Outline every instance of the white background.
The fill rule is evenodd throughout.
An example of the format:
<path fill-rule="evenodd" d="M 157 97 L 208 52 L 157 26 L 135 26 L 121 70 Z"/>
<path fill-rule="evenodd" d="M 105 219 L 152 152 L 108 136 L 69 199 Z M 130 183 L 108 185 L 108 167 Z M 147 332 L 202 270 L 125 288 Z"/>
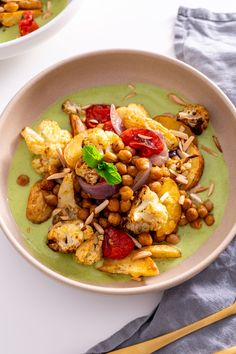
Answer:
<path fill-rule="evenodd" d="M 133 296 L 111 296 L 89 293 L 60 284 L 41 273 L 25 261 L 13 248 L 2 233 L 0 235 L 0 353 L 5 354 L 82 354 L 90 347 L 113 333 L 134 318 L 147 314 L 155 307 L 160 297 L 157 293 Z M 204 7 L 214 11 L 236 11 L 236 0 L 213 1 L 207 0 L 83 0 L 77 16 L 60 32 L 46 43 L 27 53 L 22 56 L 0 61 L 0 113 L 12 97 L 28 80 L 45 68 L 56 62 L 68 57 L 93 50 L 111 48 L 130 48 L 146 50 L 174 56 L 173 45 L 173 30 L 177 10 L 180 5 L 191 7 Z"/>

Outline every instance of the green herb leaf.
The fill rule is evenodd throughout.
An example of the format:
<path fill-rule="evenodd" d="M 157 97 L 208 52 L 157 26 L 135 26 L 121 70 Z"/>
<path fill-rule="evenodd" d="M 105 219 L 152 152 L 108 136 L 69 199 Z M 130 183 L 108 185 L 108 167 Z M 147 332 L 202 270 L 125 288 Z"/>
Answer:
<path fill-rule="evenodd" d="M 104 178 L 109 185 L 115 185 L 121 183 L 122 179 L 115 165 L 111 163 L 109 163 L 102 161 L 102 162 L 98 164 L 96 169 L 99 175 Z"/>
<path fill-rule="evenodd" d="M 82 153 L 83 159 L 87 164 L 88 166 L 92 168 L 96 168 L 98 164 L 102 161 L 103 156 L 94 145 L 86 145 L 81 149 L 83 150 Z"/>

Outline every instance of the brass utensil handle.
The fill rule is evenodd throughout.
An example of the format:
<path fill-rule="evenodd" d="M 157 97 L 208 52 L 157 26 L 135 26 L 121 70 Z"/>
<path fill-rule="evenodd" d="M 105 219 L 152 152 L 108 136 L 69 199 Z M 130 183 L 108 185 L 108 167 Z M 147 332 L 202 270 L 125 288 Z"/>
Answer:
<path fill-rule="evenodd" d="M 181 328 L 177 330 L 156 338 L 134 345 L 121 349 L 110 352 L 110 353 L 115 354 L 150 354 L 159 349 L 191 333 L 209 325 L 236 313 L 236 302 L 234 304 L 226 308 L 204 318 L 191 324 Z"/>
<path fill-rule="evenodd" d="M 214 354 L 236 354 L 236 346 L 233 347 L 224 349 L 220 351 L 215 352 Z"/>

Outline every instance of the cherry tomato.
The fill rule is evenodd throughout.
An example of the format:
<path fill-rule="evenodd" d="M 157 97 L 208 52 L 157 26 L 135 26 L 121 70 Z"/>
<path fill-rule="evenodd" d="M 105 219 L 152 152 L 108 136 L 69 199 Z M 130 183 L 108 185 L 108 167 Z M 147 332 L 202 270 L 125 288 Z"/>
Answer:
<path fill-rule="evenodd" d="M 92 105 L 85 110 L 86 112 L 86 119 L 85 123 L 88 129 L 89 128 L 93 128 L 97 126 L 97 125 L 101 123 L 105 123 L 110 121 L 110 105 L 100 104 L 94 104 L 96 105 Z"/>
<path fill-rule="evenodd" d="M 121 135 L 121 137 L 124 143 L 129 146 L 137 150 L 138 151 L 138 155 L 142 157 L 148 157 L 154 154 L 158 154 L 162 152 L 164 146 L 159 136 L 153 131 L 149 129 L 143 128 L 132 128 L 125 130 Z"/>
<path fill-rule="evenodd" d="M 108 258 L 113 259 L 120 259 L 124 258 L 130 254 L 133 251 L 134 247 L 134 243 L 132 239 L 128 236 L 128 234 L 123 231 L 117 229 L 113 227 L 109 227 L 107 228 L 106 228 L 104 233 L 103 248 L 103 255 Z"/>
<path fill-rule="evenodd" d="M 28 34 L 38 29 L 39 28 L 38 24 L 34 21 L 33 17 L 33 13 L 31 11 L 27 11 L 23 13 L 23 17 L 22 18 L 19 22 L 19 27 L 20 35 L 23 36 Z"/>
<path fill-rule="evenodd" d="M 104 123 L 103 130 L 108 131 L 116 132 L 115 131 L 114 129 L 111 121 L 108 121 Z"/>

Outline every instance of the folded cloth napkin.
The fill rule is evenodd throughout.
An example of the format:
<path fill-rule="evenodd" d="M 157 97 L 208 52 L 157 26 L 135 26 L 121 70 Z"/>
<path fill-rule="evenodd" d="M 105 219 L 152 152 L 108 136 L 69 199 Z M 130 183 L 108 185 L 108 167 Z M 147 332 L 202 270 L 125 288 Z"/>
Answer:
<path fill-rule="evenodd" d="M 233 303 L 236 297 L 236 239 L 234 239 L 225 251 L 219 256 L 215 262 L 197 276 L 181 285 L 166 291 L 160 304 L 151 315 L 135 319 L 109 338 L 89 350 L 86 354 L 100 354 L 141 342 L 177 329 L 200 319 Z M 175 27 L 175 48 L 177 57 L 195 67 L 204 73 L 220 86 L 236 105 L 236 14 L 228 14 L 212 13 L 204 9 L 192 9 L 180 7 Z M 236 345 L 236 317 L 230 317 L 181 339 L 158 351 L 161 354 L 210 354 L 221 349 Z"/>

